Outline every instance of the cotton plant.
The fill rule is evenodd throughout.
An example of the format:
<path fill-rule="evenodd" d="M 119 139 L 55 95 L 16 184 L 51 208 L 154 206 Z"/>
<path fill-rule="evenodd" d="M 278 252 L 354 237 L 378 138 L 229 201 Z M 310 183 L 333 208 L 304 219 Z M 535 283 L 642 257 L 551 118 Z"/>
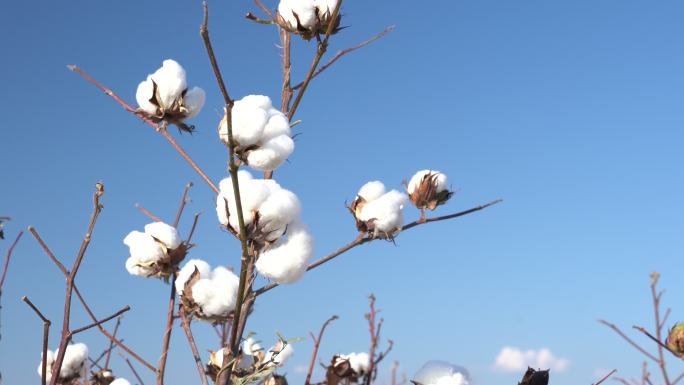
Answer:
<path fill-rule="evenodd" d="M 177 270 L 177 266 L 185 257 L 187 253 L 188 247 L 181 239 L 177 231 L 174 227 L 162 222 L 154 222 L 144 226 L 144 232 L 136 231 L 132 231 L 124 238 L 123 243 L 129 247 L 130 255 L 125 264 L 126 268 L 131 275 L 146 277 L 155 277 L 167 279 Z"/>
<path fill-rule="evenodd" d="M 295 145 L 291 137 L 290 123 L 286 115 L 274 107 L 269 97 L 261 95 L 248 95 L 234 103 L 231 114 L 232 130 L 233 139 L 236 145 L 235 150 L 239 158 L 255 170 L 264 171 L 273 171 L 283 163 L 294 150 Z M 219 137 L 226 145 L 229 141 L 227 119 L 225 115 L 219 126 Z"/>
<path fill-rule="evenodd" d="M 448 362 L 435 360 L 436 361 L 428 361 L 414 376 L 411 381 L 413 383 L 417 385 L 470 385 L 470 376 L 467 370 L 463 367 L 449 363 Z"/>
<path fill-rule="evenodd" d="M 163 60 L 162 66 L 138 85 L 136 93 L 136 99 L 139 106 L 138 111 L 155 122 L 166 122 L 175 124 L 180 128 L 186 131 L 193 132 L 193 127 L 185 124 L 183 120 L 195 117 L 199 114 L 205 102 L 205 91 L 198 87 L 188 88 L 185 69 L 178 63 L 171 59 Z"/>
<path fill-rule="evenodd" d="M 85 375 L 86 371 L 85 362 L 88 357 L 88 347 L 82 343 L 73 344 L 67 345 L 59 375 L 58 383 L 66 384 Z M 46 357 L 42 357 L 37 369 L 38 375 L 42 377 L 42 371 L 43 359 L 45 359 L 47 367 L 46 376 L 46 381 L 51 382 L 52 376 L 52 367 L 59 353 L 59 349 L 54 351 L 48 350 Z"/>
<path fill-rule="evenodd" d="M 226 320 L 235 308 L 239 282 L 239 278 L 230 270 L 222 266 L 218 266 L 212 270 L 209 264 L 202 260 L 194 259 L 188 261 L 179 272 L 175 281 L 176 289 L 181 299 L 182 305 L 187 313 L 200 319 L 214 322 Z"/>
<path fill-rule="evenodd" d="M 437 206 L 445 203 L 451 198 L 454 193 L 449 190 L 446 175 L 438 171 L 430 170 L 422 170 L 414 174 L 406 186 L 406 188 L 410 201 L 418 208 L 422 210 L 428 209 L 435 210 Z"/>
<path fill-rule="evenodd" d="M 356 220 L 357 229 L 362 232 L 367 233 L 372 237 L 392 240 L 394 236 L 400 232 L 404 222 L 404 215 L 403 210 L 406 199 L 406 195 L 396 190 L 386 191 L 384 184 L 379 181 L 371 181 L 362 186 L 351 205 L 349 209 L 354 216 Z"/>
<path fill-rule="evenodd" d="M 333 19 L 334 11 L 338 4 L 338 0 L 281 0 L 278 5 L 278 16 L 277 21 L 280 26 L 292 33 L 298 34 L 307 41 L 317 35 L 326 33 L 328 27 L 332 24 L 332 33 L 336 33 L 339 29 L 341 19 L 340 15 Z"/>
<path fill-rule="evenodd" d="M 302 277 L 314 250 L 314 239 L 300 220 L 301 206 L 299 200 L 295 194 L 283 188 L 272 179 L 254 179 L 249 172 L 241 170 L 238 174 L 244 222 L 247 229 L 247 237 L 258 253 L 255 265 L 256 271 L 263 276 L 280 284 L 294 283 Z M 239 233 L 236 202 L 234 198 L 232 177 L 220 181 L 216 208 L 219 222 L 233 233 Z"/>

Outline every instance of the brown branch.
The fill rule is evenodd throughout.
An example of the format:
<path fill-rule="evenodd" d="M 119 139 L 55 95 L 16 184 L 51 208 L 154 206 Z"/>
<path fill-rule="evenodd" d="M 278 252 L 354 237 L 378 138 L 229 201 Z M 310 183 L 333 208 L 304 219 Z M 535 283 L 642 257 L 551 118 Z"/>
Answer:
<path fill-rule="evenodd" d="M 201 213 L 196 213 L 194 216 L 193 223 L 190 230 L 187 238 L 185 243 L 189 245 L 196 228 L 200 214 Z"/>
<path fill-rule="evenodd" d="M 643 348 L 631 339 L 614 324 L 608 322 L 604 320 L 598 320 L 598 322 L 610 328 L 614 331 L 636 349 L 646 356 L 650 359 L 657 363 L 658 359 Z"/>
<path fill-rule="evenodd" d="M 190 188 L 194 186 L 192 182 L 188 182 L 185 186 L 182 197 L 180 205 L 176 215 L 176 217 L 172 226 L 175 228 L 177 227 L 187 202 L 187 194 Z"/>
<path fill-rule="evenodd" d="M 144 382 L 132 364 L 129 359 L 119 352 L 118 352 L 121 357 L 123 358 L 130 369 L 138 381 L 140 385 L 144 385 Z"/>
<path fill-rule="evenodd" d="M 93 196 L 93 210 L 86 234 L 82 242 L 78 253 L 67 278 L 62 328 L 59 348 L 53 366 L 50 384 L 56 385 L 59 378 L 61 368 L 65 355 L 67 346 L 71 339 L 72 333 L 70 329 L 71 303 L 72 296 L 75 278 L 85 255 L 85 253 L 90 243 L 95 224 L 103 207 L 100 203 L 100 198 L 104 193 L 104 186 L 100 183 L 96 183 L 96 190 Z"/>
<path fill-rule="evenodd" d="M 190 323 L 184 309 L 181 307 L 180 313 L 181 317 L 181 323 L 182 327 L 185 332 L 188 342 L 191 348 L 194 359 L 197 366 L 199 375 L 203 385 L 208 385 L 208 381 L 205 372 L 204 367 L 199 354 L 193 335 L 191 330 Z"/>
<path fill-rule="evenodd" d="M 665 314 L 662 319 L 661 322 L 658 326 L 661 330 L 664 327 L 671 313 L 671 308 L 667 308 Z"/>
<path fill-rule="evenodd" d="M 592 384 L 593 385 L 599 385 L 605 381 L 611 376 L 618 371 L 616 370 L 618 369 L 614 369 L 611 371 L 603 377 L 598 381 Z"/>
<path fill-rule="evenodd" d="M 305 385 L 310 385 L 310 381 L 312 376 L 316 359 L 322 338 L 322 337 L 327 326 L 332 322 L 338 318 L 338 316 L 334 315 L 325 321 L 320 330 L 317 339 L 311 334 L 314 341 L 314 348 L 310 362 L 310 364 L 305 381 Z"/>
<path fill-rule="evenodd" d="M 221 73 L 213 48 L 209 34 L 208 25 L 208 20 L 209 14 L 207 1 L 203 1 L 203 8 L 204 14 L 203 21 L 200 28 L 200 34 L 203 40 L 211 65 L 219 87 L 224 99 L 225 104 L 232 106 L 233 102 L 229 94 Z"/>
<path fill-rule="evenodd" d="M 261 8 L 273 21 L 274 17 L 274 16 L 272 12 L 259 0 L 254 0 L 254 1 L 259 8 Z"/>
<path fill-rule="evenodd" d="M 51 323 L 30 300 L 27 296 L 23 296 L 22 299 L 38 316 L 43 322 L 43 333 L 42 350 L 41 373 L 41 385 L 46 385 L 47 371 L 47 359 L 49 334 L 49 330 Z"/>
<path fill-rule="evenodd" d="M 157 216 L 153 214 L 144 207 L 141 205 L 136 203 L 135 206 L 137 209 L 147 216 L 153 220 L 157 222 L 165 222 L 162 220 Z"/>
<path fill-rule="evenodd" d="M 23 231 L 20 231 L 8 250 L 6 254 L 5 260 L 3 266 L 2 274 L 0 276 L 0 294 L 1 296 L 3 284 L 5 280 L 9 265 L 10 260 L 14 250 L 17 244 L 23 235 Z"/>
<path fill-rule="evenodd" d="M 339 0 L 337 3 L 335 8 L 330 17 L 331 22 L 329 23 L 323 40 L 318 37 L 317 51 L 313 61 L 292 105 L 288 113 L 288 119 L 291 120 L 295 114 L 298 107 L 316 71 L 321 59 L 327 51 L 329 38 L 336 26 L 335 20 L 339 17 L 339 13 L 343 0 Z"/>
<path fill-rule="evenodd" d="M 165 331 L 163 341 L 162 351 L 157 371 L 157 385 L 163 385 L 166 366 L 172 331 L 173 328 L 176 291 L 175 285 L 176 275 L 174 272 L 170 287 L 171 286 Z M 177 218 L 177 220 L 180 216 L 180 209 Z M 185 191 L 187 193 L 187 187 Z"/>
<path fill-rule="evenodd" d="M 335 258 L 360 245 L 376 240 L 376 238 L 371 238 L 362 233 L 361 233 L 351 242 L 343 246 L 337 250 L 327 255 L 312 263 L 307 267 L 307 271 L 314 269 L 323 264 Z M 408 230 L 414 227 L 428 223 L 452 219 L 473 213 L 502 202 L 502 198 L 467 210 L 452 214 L 438 217 L 430 218 L 420 221 L 415 221 L 402 227 L 402 231 Z M 258 289 L 254 292 L 254 296 L 258 296 L 280 285 L 274 282 L 273 282 Z"/>
<path fill-rule="evenodd" d="M 338 60 L 345 55 L 352 52 L 364 47 L 383 37 L 394 30 L 396 26 L 392 25 L 387 27 L 381 32 L 362 42 L 352 47 L 347 48 L 337 52 L 328 62 L 320 67 L 312 76 L 312 80 L 315 78 L 331 66 Z M 292 88 L 296 90 L 302 87 L 304 82 L 300 82 Z"/>
<path fill-rule="evenodd" d="M 92 323 L 87 325 L 80 328 L 75 329 L 70 332 L 71 336 L 82 332 L 97 326 L 101 325 L 106 322 L 117 317 L 130 310 L 130 306 L 127 305 L 115 313 L 98 321 Z"/>
<path fill-rule="evenodd" d="M 110 358 L 111 360 L 111 354 L 114 348 L 114 343 L 110 341 L 109 350 L 108 348 L 107 353 L 104 366 L 106 367 L 104 368 L 109 368 Z M 112 335 L 115 339 L 117 334 L 121 323 L 122 317 L 118 317 L 117 319 L 117 323 L 116 324 Z"/>
<path fill-rule="evenodd" d="M 67 68 L 83 77 L 87 81 L 99 89 L 112 98 L 127 111 L 135 115 L 158 132 L 162 134 L 172 146 L 186 161 L 193 169 L 208 185 L 215 193 L 219 192 L 218 188 L 204 172 L 184 150 L 179 146 L 175 140 L 167 131 L 164 127 L 158 125 L 136 109 L 130 106 L 111 90 L 105 87 L 92 78 L 75 65 L 68 65 Z"/>
<path fill-rule="evenodd" d="M 619 377 L 613 377 L 613 380 L 620 382 L 624 385 L 634 385 L 630 383 L 630 382 L 623 378 Z"/>
<path fill-rule="evenodd" d="M 150 370 L 156 373 L 156 368 L 127 346 L 122 342 L 118 340 L 100 325 L 97 326 L 101 333 L 107 337 L 110 341 L 114 343 Z M 30 226 L 28 229 L 43 249 L 48 256 L 62 272 L 64 276 L 68 278 L 69 273 L 65 266 L 58 260 L 54 254 L 40 236 L 36 229 Z M 80 292 L 77 285 L 74 283 L 73 288 L 80 302 L 92 320 L 96 322 L 97 318 L 89 306 Z"/>
<path fill-rule="evenodd" d="M 394 341 L 390 339 L 388 339 L 388 345 L 387 349 L 379 354 L 377 360 L 376 358 L 375 362 L 376 367 L 383 359 L 387 357 L 392 350 L 394 345 Z"/>
<path fill-rule="evenodd" d="M 654 317 L 656 332 L 656 340 L 659 342 L 658 347 L 658 364 L 661 370 L 665 385 L 671 385 L 668 372 L 666 368 L 666 362 L 664 357 L 663 346 L 665 345 L 660 343 L 661 337 L 660 304 L 660 300 L 662 296 L 663 292 L 657 293 L 657 285 L 660 274 L 654 271 L 651 275 L 651 290 L 654 313 Z M 646 329 L 640 328 L 644 331 Z M 667 350 L 670 351 L 669 347 Z"/>
<path fill-rule="evenodd" d="M 383 321 L 381 318 L 376 327 L 376 316 L 378 312 L 375 307 L 376 298 L 372 293 L 369 297 L 369 305 L 370 309 L 365 318 L 368 320 L 370 338 L 369 361 L 369 367 L 364 380 L 364 385 L 370 385 L 374 377 L 374 373 L 376 369 L 375 362 L 375 352 L 377 348 L 380 331 Z"/>

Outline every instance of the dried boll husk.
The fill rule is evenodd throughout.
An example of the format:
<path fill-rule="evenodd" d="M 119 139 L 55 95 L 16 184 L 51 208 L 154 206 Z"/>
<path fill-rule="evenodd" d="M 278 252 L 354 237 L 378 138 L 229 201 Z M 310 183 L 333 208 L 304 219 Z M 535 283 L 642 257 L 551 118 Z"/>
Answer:
<path fill-rule="evenodd" d="M 683 323 L 679 323 L 672 327 L 669 332 L 666 341 L 667 347 L 675 354 L 680 357 L 684 357 L 684 321 Z"/>
<path fill-rule="evenodd" d="M 342 29 L 341 24 L 342 15 L 339 12 L 337 16 L 333 18 L 334 9 L 328 9 L 324 10 L 314 7 L 314 16 L 312 21 L 302 20 L 302 16 L 293 11 L 293 18 L 284 17 L 279 11 L 276 16 L 275 21 L 279 26 L 288 31 L 299 36 L 308 41 L 319 35 L 323 35 L 327 33 L 328 28 L 332 27 L 331 36 L 337 33 Z"/>
<path fill-rule="evenodd" d="M 96 371 L 91 373 L 91 383 L 94 385 L 108 385 L 113 382 L 115 379 L 110 369 L 101 369 L 103 370 Z"/>

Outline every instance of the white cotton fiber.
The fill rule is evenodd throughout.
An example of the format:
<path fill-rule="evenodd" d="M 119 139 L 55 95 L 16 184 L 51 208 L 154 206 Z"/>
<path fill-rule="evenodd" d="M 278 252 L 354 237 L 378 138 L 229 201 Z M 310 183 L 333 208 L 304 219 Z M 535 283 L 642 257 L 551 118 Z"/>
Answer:
<path fill-rule="evenodd" d="M 287 118 L 282 112 L 276 109 L 272 108 L 268 111 L 269 116 L 267 124 L 264 128 L 262 136 L 262 140 L 267 140 L 274 137 L 281 135 L 285 135 L 290 136 L 291 133 L 289 120 Z"/>
<path fill-rule="evenodd" d="M 280 135 L 269 140 L 262 144 L 261 147 L 249 152 L 247 158 L 247 163 L 253 168 L 260 171 L 273 171 L 285 161 L 294 150 L 294 141 L 287 135 Z"/>
<path fill-rule="evenodd" d="M 314 5 L 318 11 L 319 17 L 323 18 L 331 16 L 337 6 L 338 0 L 313 0 Z"/>
<path fill-rule="evenodd" d="M 200 278 L 211 278 L 211 269 L 210 265 L 206 262 L 202 260 L 198 259 L 192 259 L 187 262 L 179 272 L 176 278 L 175 282 L 176 290 L 179 295 L 182 295 L 184 287 L 186 282 L 194 272 L 196 268 L 200 274 Z"/>
<path fill-rule="evenodd" d="M 404 203 L 407 198 L 405 194 L 401 193 L 396 190 L 391 190 L 378 198 L 369 202 L 362 208 L 359 219 L 363 221 L 372 223 L 376 234 L 381 233 L 389 234 L 394 232 L 401 228 L 404 220 L 403 213 L 403 209 Z"/>
<path fill-rule="evenodd" d="M 194 117 L 198 115 L 204 105 L 206 96 L 204 90 L 198 87 L 194 87 L 187 91 L 183 99 L 183 103 L 187 111 L 186 117 L 190 118 Z"/>
<path fill-rule="evenodd" d="M 129 381 L 123 378 L 117 378 L 108 385 L 131 385 Z"/>
<path fill-rule="evenodd" d="M 263 349 L 251 336 L 244 341 L 242 345 L 242 349 L 244 354 L 250 356 L 254 356 L 261 352 L 263 353 Z"/>
<path fill-rule="evenodd" d="M 245 225 L 250 225 L 253 221 L 255 213 L 259 206 L 265 201 L 269 194 L 269 189 L 262 179 L 253 180 L 248 171 L 241 170 L 238 175 L 238 183 L 240 190 L 240 194 Z M 237 209 L 231 177 L 222 180 L 219 185 L 220 192 L 217 198 L 217 213 L 220 223 L 225 226 L 229 224 L 235 231 L 239 231 L 239 225 L 237 213 Z M 226 200 L 228 203 L 228 211 L 226 214 Z"/>
<path fill-rule="evenodd" d="M 169 249 L 176 249 L 182 242 L 178 233 L 175 228 L 165 223 L 161 222 L 156 222 L 148 224 L 144 227 L 146 234 L 150 235 L 163 244 Z"/>
<path fill-rule="evenodd" d="M 257 108 L 262 109 L 267 111 L 273 108 L 271 100 L 268 96 L 262 95 L 249 95 L 242 98 L 241 102 L 249 104 Z"/>
<path fill-rule="evenodd" d="M 232 111 L 232 132 L 234 140 L 243 148 L 257 144 L 261 137 L 265 126 L 268 121 L 268 111 L 260 107 L 258 103 L 254 103 L 246 97 L 235 102 Z M 224 142 L 227 142 L 228 128 L 224 121 L 221 128 L 225 135 Z"/>
<path fill-rule="evenodd" d="M 367 203 L 374 200 L 385 194 L 385 187 L 383 183 L 379 181 L 372 181 L 367 183 L 363 186 L 361 188 L 357 194 L 358 197 L 362 197 Z"/>
<path fill-rule="evenodd" d="M 124 238 L 123 243 L 129 247 L 130 251 L 130 257 L 126 262 L 126 267 L 129 272 L 134 275 L 147 275 L 145 267 L 165 257 L 165 251 L 162 245 L 154 239 L 151 235 L 137 231 L 132 231 Z"/>
<path fill-rule="evenodd" d="M 214 317 L 225 317 L 235 308 L 239 279 L 234 273 L 227 269 L 219 266 L 213 270 L 210 278 L 203 278 L 197 281 L 192 287 L 192 299 L 199 305 L 204 316 L 211 318 Z"/>
<path fill-rule="evenodd" d="M 277 344 L 266 352 L 263 360 L 261 361 L 264 363 L 270 363 L 270 365 L 282 366 L 291 358 L 294 353 L 294 349 L 291 344 L 286 344 L 283 349 L 283 344 L 280 340 Z"/>
<path fill-rule="evenodd" d="M 186 77 L 186 73 L 182 66 L 172 59 L 168 59 L 163 61 L 162 67 L 157 70 L 151 77 L 157 85 L 157 93 L 160 99 L 159 101 L 164 108 L 170 108 L 174 102 L 176 100 L 180 97 L 183 91 L 187 88 Z"/>
<path fill-rule="evenodd" d="M 305 272 L 309 260 L 313 254 L 313 238 L 302 225 L 294 223 L 288 227 L 287 239 L 280 239 L 274 244 L 266 248 L 259 256 L 255 264 L 257 271 L 265 277 L 280 284 L 286 284 L 293 283 L 299 280 Z"/>
<path fill-rule="evenodd" d="M 292 29 L 296 29 L 298 25 L 297 18 L 301 26 L 307 29 L 311 29 L 315 26 L 316 16 L 313 0 L 281 0 L 278 6 L 278 13 L 282 16 L 286 23 L 288 23 Z"/>
<path fill-rule="evenodd" d="M 60 371 L 59 378 L 63 378 L 66 379 L 78 377 L 84 374 L 84 365 L 85 361 L 88 357 L 88 349 L 86 345 L 82 343 L 67 345 L 66 350 Z M 58 349 L 55 352 L 49 351 L 46 358 L 47 370 L 46 377 L 49 382 L 52 376 L 51 367 L 58 355 Z M 42 358 L 37 370 L 39 375 L 42 375 Z"/>
<path fill-rule="evenodd" d="M 351 353 L 346 355 L 342 354 L 338 356 L 342 359 L 348 360 L 351 368 L 358 375 L 363 375 L 368 371 L 370 363 L 370 357 L 368 353 L 363 352 L 361 353 Z"/>
<path fill-rule="evenodd" d="M 150 115 L 157 115 L 158 111 L 157 112 L 158 107 L 150 101 L 154 96 L 154 86 L 150 75 L 146 80 L 141 82 L 138 86 L 136 93 L 136 100 L 140 108 L 145 112 Z"/>
<path fill-rule="evenodd" d="M 301 211 L 301 206 L 299 200 L 295 194 L 288 190 L 280 188 L 272 191 L 268 198 L 261 204 L 258 210 L 259 214 L 259 221 L 262 233 L 267 234 L 267 240 L 272 241 L 282 236 L 289 224 L 299 218 Z"/>
<path fill-rule="evenodd" d="M 447 176 L 439 171 L 429 170 L 421 170 L 416 173 L 410 180 L 407 187 L 408 194 L 413 194 L 413 193 L 423 180 L 424 177 L 429 174 L 433 174 L 437 176 L 433 178 L 436 186 L 436 192 L 438 193 L 443 191 L 448 188 L 447 180 Z"/>

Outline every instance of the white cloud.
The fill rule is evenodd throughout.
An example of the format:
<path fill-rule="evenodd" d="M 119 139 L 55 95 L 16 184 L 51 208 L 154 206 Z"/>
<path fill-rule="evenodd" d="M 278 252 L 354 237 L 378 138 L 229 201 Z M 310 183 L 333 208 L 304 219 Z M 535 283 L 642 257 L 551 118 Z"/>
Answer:
<path fill-rule="evenodd" d="M 532 349 L 524 351 L 518 348 L 506 346 L 502 348 L 497 357 L 495 363 L 495 368 L 505 371 L 517 372 L 526 369 L 528 366 L 536 369 L 540 369 L 544 370 L 549 369 L 560 372 L 565 371 L 568 367 L 570 363 L 567 359 L 556 357 L 549 349 L 545 348 L 537 350 Z"/>

